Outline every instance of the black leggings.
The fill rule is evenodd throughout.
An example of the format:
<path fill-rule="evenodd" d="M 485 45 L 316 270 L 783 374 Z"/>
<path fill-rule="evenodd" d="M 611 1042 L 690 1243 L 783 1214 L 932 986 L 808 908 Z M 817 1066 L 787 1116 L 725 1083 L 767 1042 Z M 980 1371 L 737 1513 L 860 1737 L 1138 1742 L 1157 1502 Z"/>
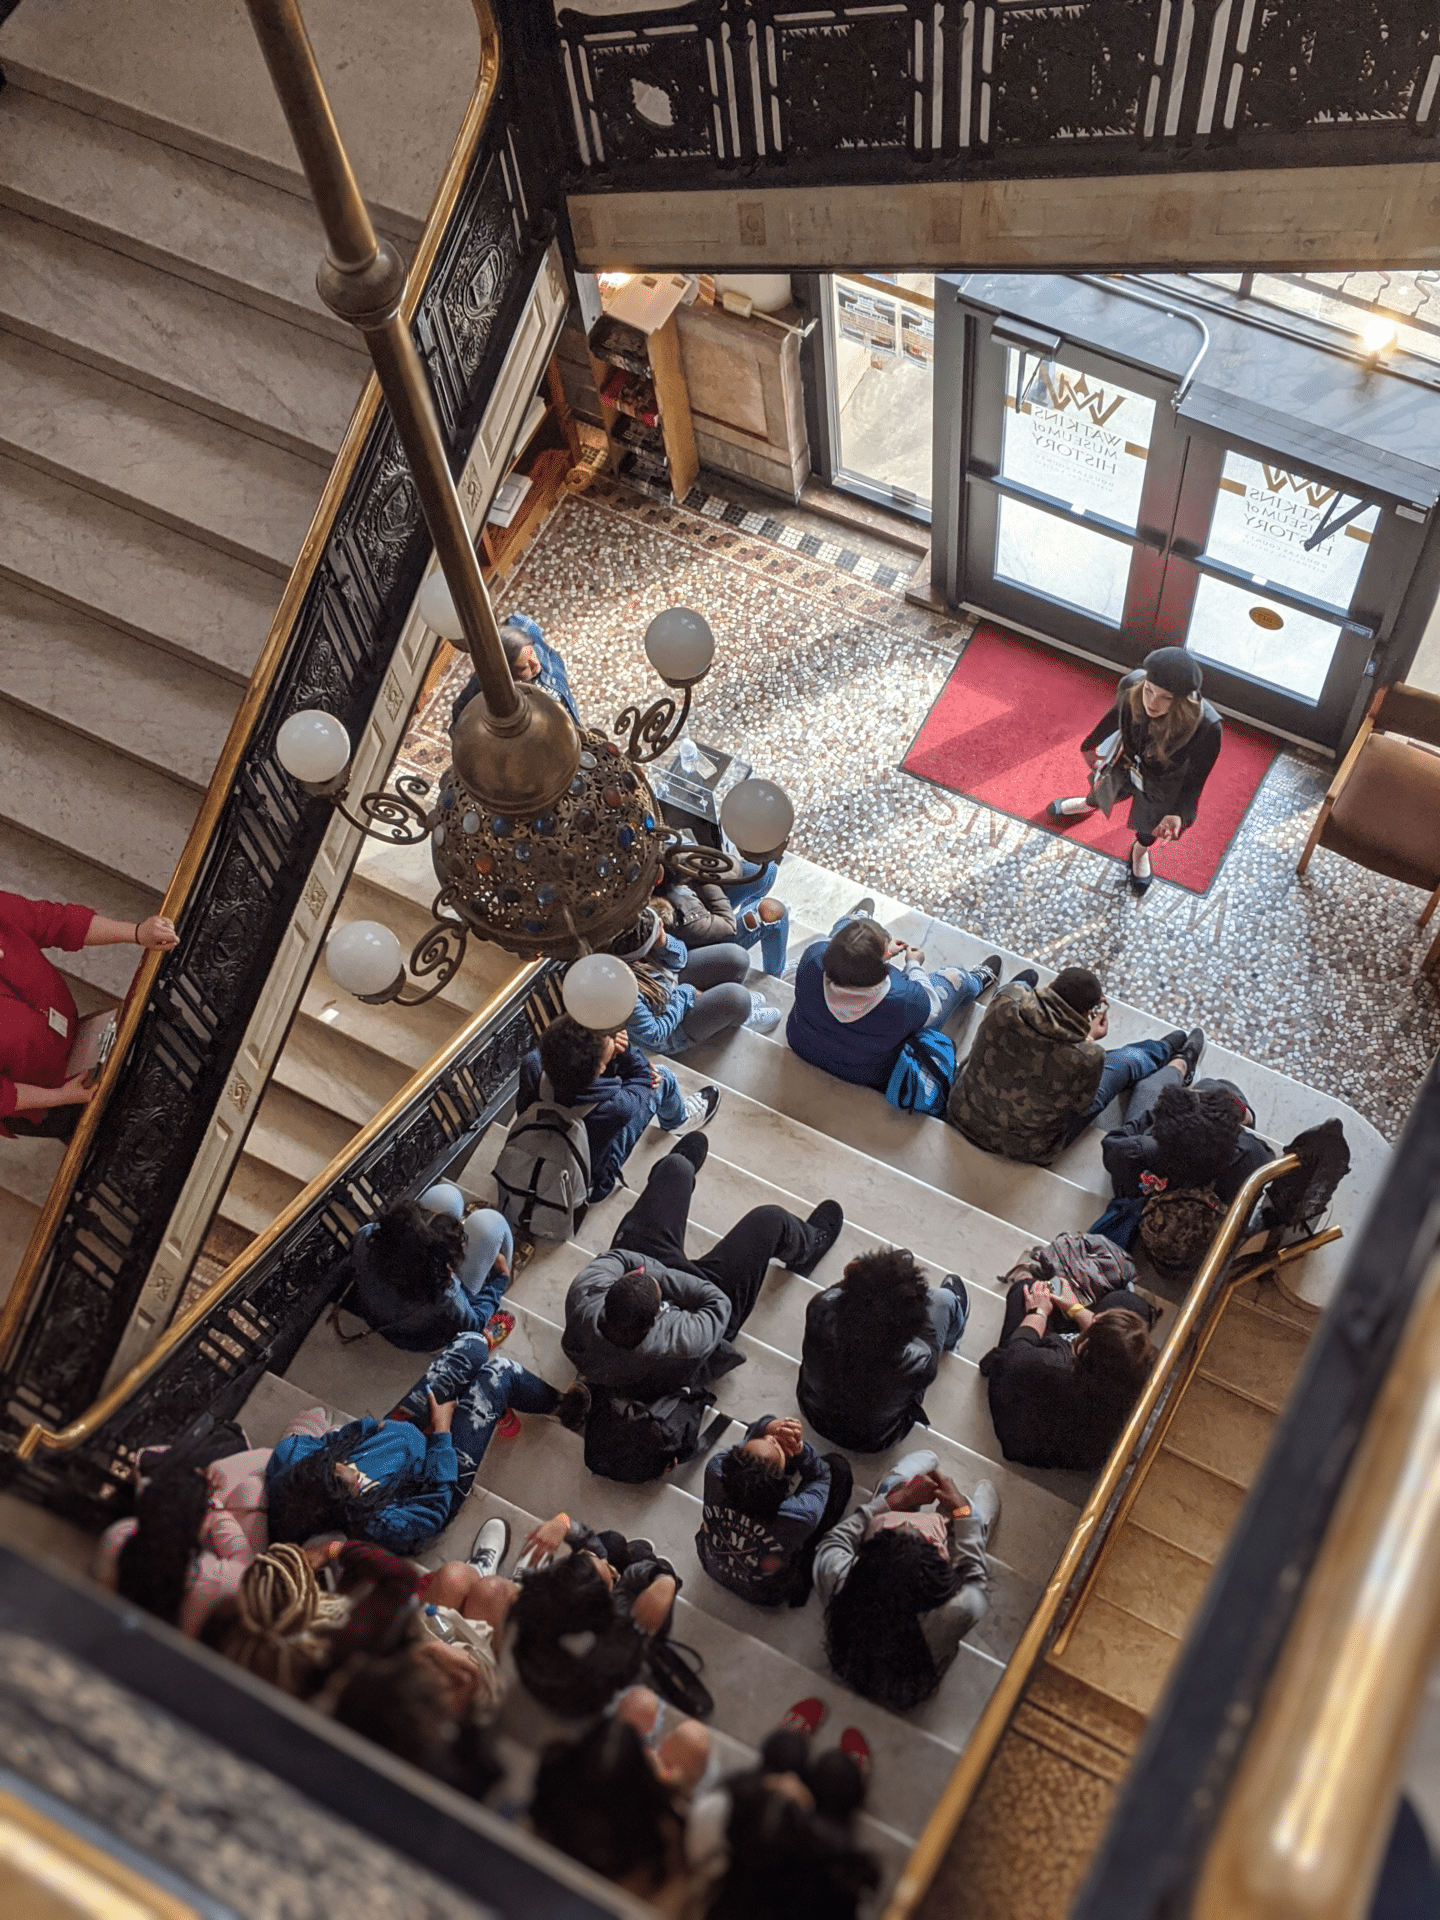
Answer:
<path fill-rule="evenodd" d="M 649 1256 L 668 1266 L 698 1274 L 716 1284 L 731 1302 L 732 1310 L 725 1337 L 732 1342 L 755 1305 L 771 1259 L 787 1267 L 806 1260 L 816 1247 L 815 1230 L 784 1208 L 768 1205 L 749 1210 L 701 1260 L 691 1261 L 683 1248 L 695 1178 L 693 1163 L 684 1155 L 674 1150 L 653 1164 L 645 1189 L 617 1228 L 611 1246 Z"/>

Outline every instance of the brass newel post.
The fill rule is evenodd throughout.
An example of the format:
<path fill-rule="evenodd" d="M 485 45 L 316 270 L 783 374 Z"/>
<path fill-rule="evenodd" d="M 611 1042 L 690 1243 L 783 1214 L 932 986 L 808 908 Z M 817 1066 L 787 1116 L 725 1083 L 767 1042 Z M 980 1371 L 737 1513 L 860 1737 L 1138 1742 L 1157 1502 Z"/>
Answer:
<path fill-rule="evenodd" d="M 246 0 L 249 14 L 324 227 L 327 251 L 316 285 L 328 308 L 362 332 L 408 460 L 428 526 L 480 680 L 493 733 L 515 735 L 531 727 L 535 711 L 512 680 L 451 473 L 427 375 L 401 312 L 406 270 L 392 246 L 376 234 L 342 142 L 296 0 Z"/>

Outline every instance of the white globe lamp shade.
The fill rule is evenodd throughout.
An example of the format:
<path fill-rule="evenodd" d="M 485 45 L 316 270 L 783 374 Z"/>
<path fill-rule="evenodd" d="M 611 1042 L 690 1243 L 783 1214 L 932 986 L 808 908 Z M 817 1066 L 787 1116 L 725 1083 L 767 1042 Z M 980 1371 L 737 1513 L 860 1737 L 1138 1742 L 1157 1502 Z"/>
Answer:
<path fill-rule="evenodd" d="M 688 608 L 674 607 L 661 611 L 648 625 L 644 640 L 646 654 L 661 679 L 671 685 L 686 685 L 699 680 L 708 672 L 714 657 L 715 639 L 708 622 L 699 614 Z"/>
<path fill-rule="evenodd" d="M 361 920 L 340 927 L 330 935 L 326 948 L 326 963 L 332 977 L 343 990 L 361 998 L 384 994 L 403 978 L 404 964 L 400 944 L 395 934 L 381 923 Z"/>
<path fill-rule="evenodd" d="M 443 573 L 437 568 L 426 580 L 421 589 L 418 603 L 421 617 L 431 629 L 453 642 L 464 639 L 464 632 L 451 591 Z"/>
<path fill-rule="evenodd" d="M 276 736 L 276 755 L 284 769 L 300 782 L 313 785 L 325 785 L 343 773 L 351 760 L 351 745 L 346 728 L 333 716 L 316 708 L 293 713 L 282 725 Z"/>
<path fill-rule="evenodd" d="M 591 954 L 576 960 L 565 973 L 562 995 L 566 1010 L 579 1024 L 596 1032 L 611 1033 L 625 1027 L 634 1011 L 638 995 L 637 979 L 627 964 L 610 954 Z"/>
<path fill-rule="evenodd" d="M 794 825 L 794 808 L 785 792 L 774 782 L 758 777 L 737 783 L 726 796 L 721 806 L 720 825 L 725 835 L 740 852 L 753 858 L 763 854 L 772 855 L 784 847 Z"/>

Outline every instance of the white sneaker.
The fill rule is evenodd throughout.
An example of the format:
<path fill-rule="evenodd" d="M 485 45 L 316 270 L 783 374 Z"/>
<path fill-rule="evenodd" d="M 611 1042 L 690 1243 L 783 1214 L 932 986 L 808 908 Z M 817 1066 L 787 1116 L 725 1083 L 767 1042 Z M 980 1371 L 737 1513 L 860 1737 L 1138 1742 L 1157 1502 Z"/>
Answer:
<path fill-rule="evenodd" d="M 683 1125 L 703 1128 L 713 1116 L 720 1102 L 720 1090 L 712 1085 L 707 1085 L 688 1097 L 685 1104 Z"/>
<path fill-rule="evenodd" d="M 745 1028 L 765 1033 L 773 1031 L 782 1018 L 781 1010 L 770 1005 L 761 993 L 751 992 L 752 1011 L 744 1023 Z"/>
<path fill-rule="evenodd" d="M 995 1486 L 989 1480 L 981 1480 L 968 1496 L 973 1514 L 981 1521 L 988 1542 L 1000 1512 L 1000 1499 Z"/>
<path fill-rule="evenodd" d="M 483 1576 L 496 1575 L 507 1554 L 511 1536 L 509 1523 L 501 1516 L 487 1519 L 478 1531 L 469 1558 L 470 1563 Z"/>

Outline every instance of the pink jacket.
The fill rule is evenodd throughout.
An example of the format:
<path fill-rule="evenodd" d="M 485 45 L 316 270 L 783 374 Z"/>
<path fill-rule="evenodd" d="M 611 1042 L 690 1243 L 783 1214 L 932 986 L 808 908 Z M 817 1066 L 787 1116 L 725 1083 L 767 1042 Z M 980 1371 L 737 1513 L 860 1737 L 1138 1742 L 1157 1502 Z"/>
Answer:
<path fill-rule="evenodd" d="M 206 1475 L 210 1493 L 210 1510 L 201 1534 L 202 1550 L 194 1560 L 178 1622 L 181 1632 L 194 1638 L 213 1607 L 237 1593 L 244 1571 L 268 1545 L 265 1471 L 272 1449 L 264 1448 L 234 1454 L 211 1463 Z M 129 1518 L 114 1523 L 102 1534 L 97 1556 L 96 1579 L 113 1592 L 117 1585 L 119 1551 L 136 1530 L 137 1520 Z"/>

